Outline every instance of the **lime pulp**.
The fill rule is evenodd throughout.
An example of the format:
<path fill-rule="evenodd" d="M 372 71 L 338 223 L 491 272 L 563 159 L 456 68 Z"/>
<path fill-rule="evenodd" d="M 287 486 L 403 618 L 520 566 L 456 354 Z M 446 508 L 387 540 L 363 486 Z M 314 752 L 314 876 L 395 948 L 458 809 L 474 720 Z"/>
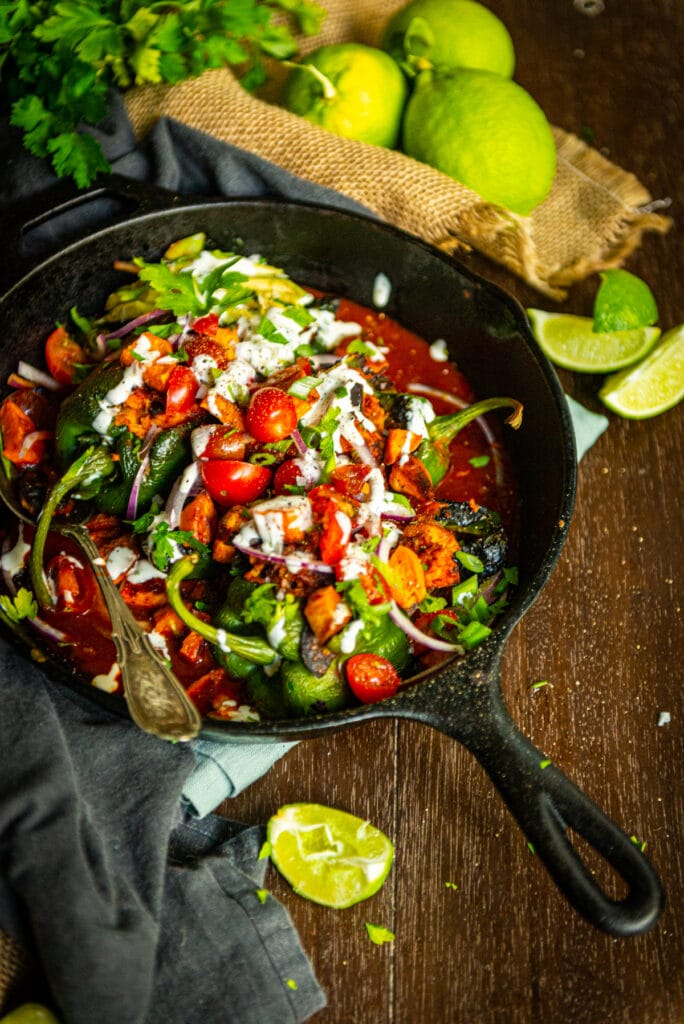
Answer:
<path fill-rule="evenodd" d="M 633 330 L 596 333 L 593 329 L 592 318 L 549 312 L 531 308 L 527 312 L 534 334 L 540 346 L 549 359 L 558 366 L 578 372 L 595 373 L 611 372 L 631 365 L 643 358 L 650 352 L 660 335 L 660 329 L 656 327 L 644 327 Z"/>

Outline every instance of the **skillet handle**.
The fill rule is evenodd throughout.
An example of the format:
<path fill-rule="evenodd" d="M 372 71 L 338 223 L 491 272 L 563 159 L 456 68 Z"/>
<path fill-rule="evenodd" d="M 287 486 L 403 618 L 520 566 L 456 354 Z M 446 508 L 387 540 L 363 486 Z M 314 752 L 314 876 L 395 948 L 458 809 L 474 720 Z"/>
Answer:
<path fill-rule="evenodd" d="M 0 264 L 0 294 L 2 294 L 40 262 L 68 243 L 77 241 L 92 231 L 116 222 L 123 215 L 142 214 L 168 208 L 183 201 L 183 196 L 156 185 L 115 174 L 100 177 L 90 188 L 81 191 L 70 179 L 61 179 L 44 190 L 17 200 L 3 210 L 3 241 Z"/>
<path fill-rule="evenodd" d="M 640 934 L 654 926 L 662 911 L 665 897 L 659 877 L 639 847 L 524 736 L 511 718 L 501 694 L 497 663 L 495 671 L 483 674 L 468 698 L 469 712 L 464 725 L 463 708 L 452 718 L 444 711 L 430 712 L 424 702 L 421 714 L 416 717 L 462 742 L 478 759 L 492 780 L 532 846 L 561 891 L 575 909 L 591 923 L 608 934 L 622 937 Z M 566 834 L 571 828 L 591 845 L 628 885 L 628 894 L 621 900 L 612 899 L 600 888 Z"/>

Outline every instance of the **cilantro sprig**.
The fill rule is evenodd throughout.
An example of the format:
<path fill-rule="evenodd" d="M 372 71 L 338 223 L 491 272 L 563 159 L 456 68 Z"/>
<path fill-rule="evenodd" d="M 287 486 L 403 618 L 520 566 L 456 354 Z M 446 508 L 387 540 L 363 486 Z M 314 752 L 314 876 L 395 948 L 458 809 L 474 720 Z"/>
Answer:
<path fill-rule="evenodd" d="M 11 123 L 22 131 L 24 146 L 35 156 L 49 159 L 58 176 L 72 176 L 80 188 L 111 169 L 96 138 L 81 129 L 99 125 L 107 115 L 109 90 L 125 90 L 138 85 L 181 82 L 213 67 L 236 66 L 245 87 L 251 90 L 265 81 L 264 55 L 280 60 L 291 58 L 298 51 L 292 28 L 307 34 L 317 33 L 324 11 L 314 0 L 182 0 L 150 5 L 141 0 L 4 0 L 0 5 L 0 114 L 9 114 Z M 291 19 L 288 25 L 273 17 L 283 11 Z"/>

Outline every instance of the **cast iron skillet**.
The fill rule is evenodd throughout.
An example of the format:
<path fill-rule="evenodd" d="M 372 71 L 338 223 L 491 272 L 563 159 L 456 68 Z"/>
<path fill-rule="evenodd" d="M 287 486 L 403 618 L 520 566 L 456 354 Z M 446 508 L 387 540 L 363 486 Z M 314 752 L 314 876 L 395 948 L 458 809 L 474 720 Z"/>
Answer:
<path fill-rule="evenodd" d="M 459 662 L 421 675 L 389 701 L 305 719 L 256 723 L 204 722 L 203 735 L 217 741 L 287 740 L 318 736 L 335 729 L 382 717 L 414 718 L 462 742 L 481 762 L 561 891 L 587 920 L 612 935 L 640 934 L 655 925 L 665 900 L 659 878 L 636 845 L 553 765 L 541 769 L 542 754 L 519 732 L 504 704 L 500 682 L 500 665 L 505 641 L 517 621 L 537 597 L 557 560 L 568 530 L 575 495 L 576 453 L 567 407 L 555 373 L 532 338 L 522 311 L 512 297 L 461 267 L 453 258 L 386 224 L 327 208 L 264 200 L 194 202 L 114 178 L 91 196 L 113 196 L 138 204 L 135 216 L 110 213 L 110 226 L 71 244 L 32 269 L 0 300 L 3 330 L 0 377 L 3 381 L 19 359 L 40 359 L 43 341 L 57 320 L 66 320 L 73 303 L 86 315 L 100 311 L 104 297 L 123 279 L 112 267 L 113 259 L 158 258 L 170 241 L 202 229 L 218 247 L 261 254 L 303 283 L 371 305 L 375 274 L 385 272 L 393 284 L 388 314 L 429 339 L 444 337 L 451 354 L 481 396 L 509 393 L 525 404 L 523 428 L 505 435 L 519 480 L 522 505 L 519 560 L 520 583 L 510 608 L 488 639 Z M 628 895 L 620 901 L 609 898 L 599 887 L 565 835 L 570 828 L 589 842 L 628 884 Z M 82 195 L 25 221 L 26 230 L 86 198 Z M 85 687 L 88 696 L 125 715 L 124 701 Z M 79 688 L 80 684 L 52 663 L 47 673 Z M 15 277 L 19 250 L 10 242 L 4 249 L 13 253 Z"/>

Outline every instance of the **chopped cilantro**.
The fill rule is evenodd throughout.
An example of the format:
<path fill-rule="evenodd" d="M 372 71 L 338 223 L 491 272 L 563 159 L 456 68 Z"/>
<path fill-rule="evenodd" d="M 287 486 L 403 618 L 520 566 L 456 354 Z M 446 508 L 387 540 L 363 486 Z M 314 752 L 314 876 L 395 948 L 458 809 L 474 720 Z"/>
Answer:
<path fill-rule="evenodd" d="M 630 838 L 631 842 L 635 844 L 639 848 L 642 853 L 646 850 L 647 842 L 643 840 L 639 840 L 635 835 L 631 835 Z"/>
<path fill-rule="evenodd" d="M 550 766 L 552 764 L 551 760 L 547 759 L 544 759 L 539 762 L 539 767 L 543 770 Z"/>
<path fill-rule="evenodd" d="M 456 551 L 455 557 L 465 569 L 475 574 L 483 572 L 484 567 L 480 558 L 463 550 Z"/>
<path fill-rule="evenodd" d="M 291 306 L 291 307 L 283 311 L 283 316 L 287 317 L 303 328 L 310 325 L 316 318 L 303 306 Z"/>
<path fill-rule="evenodd" d="M 286 982 L 288 988 L 292 990 L 297 990 L 298 986 L 296 981 L 293 979 L 289 978 Z"/>
<path fill-rule="evenodd" d="M 264 316 L 260 322 L 256 332 L 267 341 L 283 345 L 287 344 L 287 338 L 281 333 L 267 316 Z"/>
<path fill-rule="evenodd" d="M 486 455 L 481 455 L 473 457 L 469 460 L 469 464 L 474 468 L 480 468 L 486 466 L 490 461 L 490 456 Z"/>
<path fill-rule="evenodd" d="M 536 850 L 535 847 L 531 841 L 527 841 L 527 845 L 528 849 L 531 854 L 536 854 Z"/>
<path fill-rule="evenodd" d="M 365 342 L 359 339 L 355 339 L 348 345 L 346 350 L 347 354 L 358 354 L 366 356 L 372 356 L 376 354 L 377 348 L 370 343 Z"/>
<path fill-rule="evenodd" d="M 540 689 L 550 684 L 545 680 L 541 680 L 531 684 L 530 688 L 533 693 Z"/>
<path fill-rule="evenodd" d="M 261 904 L 265 903 L 269 895 L 268 890 L 264 889 L 258 889 L 254 891 L 258 900 Z"/>
<path fill-rule="evenodd" d="M 430 614 L 436 612 L 442 611 L 447 605 L 446 599 L 434 596 L 428 593 L 422 602 L 418 606 L 419 611 Z"/>
<path fill-rule="evenodd" d="M 148 543 L 150 558 L 155 567 L 165 573 L 171 564 L 186 553 L 183 549 L 188 548 L 208 557 L 209 552 L 208 546 L 197 539 L 190 531 L 180 530 L 172 530 L 167 520 L 160 520 L 148 536 Z"/>
<path fill-rule="evenodd" d="M 365 925 L 369 938 L 374 944 L 381 945 L 395 940 L 395 934 L 383 926 L 376 925 L 366 922 Z"/>
<path fill-rule="evenodd" d="M 34 598 L 33 593 L 25 588 L 21 587 L 17 592 L 14 598 L 4 595 L 0 595 L 0 616 L 10 623 L 15 624 L 24 619 L 31 619 L 36 617 L 38 613 L 38 606 Z"/>
<path fill-rule="evenodd" d="M 458 887 L 456 883 L 449 881 L 444 882 L 446 888 L 453 890 L 457 890 Z"/>

